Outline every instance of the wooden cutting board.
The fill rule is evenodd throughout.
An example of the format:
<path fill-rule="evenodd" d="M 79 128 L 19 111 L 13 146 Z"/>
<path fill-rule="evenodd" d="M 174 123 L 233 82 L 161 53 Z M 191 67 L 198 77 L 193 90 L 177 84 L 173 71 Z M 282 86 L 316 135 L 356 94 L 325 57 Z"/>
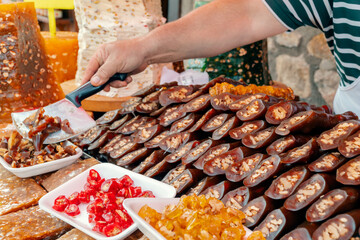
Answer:
<path fill-rule="evenodd" d="M 132 97 L 108 97 L 104 96 L 94 95 L 82 101 L 82 106 L 85 110 L 89 111 L 100 112 L 105 112 L 121 108 L 121 104 L 126 101 L 130 99 Z M 61 86 L 65 94 L 66 94 L 72 91 L 78 87 L 78 86 L 75 82 L 75 80 L 71 80 L 61 83 Z"/>

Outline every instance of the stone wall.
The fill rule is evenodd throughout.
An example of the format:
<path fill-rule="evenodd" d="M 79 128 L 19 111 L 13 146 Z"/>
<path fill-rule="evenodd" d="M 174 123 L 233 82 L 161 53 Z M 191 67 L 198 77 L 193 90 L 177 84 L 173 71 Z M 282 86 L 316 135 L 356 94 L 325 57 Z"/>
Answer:
<path fill-rule="evenodd" d="M 273 80 L 281 82 L 291 87 L 298 96 L 303 100 L 316 105 L 328 104 L 332 107 L 332 103 L 340 78 L 336 71 L 335 61 L 326 43 L 324 35 L 318 30 L 310 27 L 302 27 L 290 33 L 284 33 L 268 39 L 268 45 L 270 72 Z"/>

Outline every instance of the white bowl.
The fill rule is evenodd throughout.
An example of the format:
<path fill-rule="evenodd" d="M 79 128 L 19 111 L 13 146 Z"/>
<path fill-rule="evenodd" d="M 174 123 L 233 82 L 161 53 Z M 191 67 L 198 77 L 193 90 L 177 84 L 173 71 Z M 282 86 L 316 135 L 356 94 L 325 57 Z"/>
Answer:
<path fill-rule="evenodd" d="M 9 164 L 1 157 L 0 158 L 0 162 L 3 166 L 5 168 L 17 176 L 21 178 L 25 178 L 34 176 L 39 175 L 50 172 L 55 171 L 69 165 L 73 163 L 78 159 L 79 159 L 83 152 L 82 151 L 79 147 L 76 147 L 76 154 L 72 156 L 67 157 L 49 162 L 34 165 L 34 166 L 23 167 L 19 168 L 14 168 Z M 64 146 L 73 145 L 70 141 L 66 141 Z"/>
<path fill-rule="evenodd" d="M 149 239 L 166 240 L 161 234 L 142 218 L 138 214 L 139 211 L 145 204 L 159 212 L 163 212 L 167 205 L 173 205 L 179 202 L 180 198 L 165 198 L 149 199 L 134 198 L 130 199 L 126 199 L 123 203 L 124 208 L 127 210 L 128 214 L 132 217 L 133 221 L 137 224 L 140 231 L 144 233 Z M 246 231 L 245 240 L 252 232 L 251 230 L 244 226 L 244 228 Z"/>
<path fill-rule="evenodd" d="M 169 185 L 123 168 L 109 163 L 102 163 L 94 166 L 88 169 L 55 189 L 48 193 L 40 199 L 39 204 L 40 208 L 46 211 L 82 231 L 86 234 L 98 240 L 109 240 L 122 239 L 128 236 L 138 228 L 135 223 L 119 234 L 112 237 L 108 237 L 92 230 L 92 226 L 88 221 L 88 214 L 86 210 L 87 204 L 80 204 L 79 206 L 81 213 L 73 218 L 62 212 L 55 211 L 52 207 L 56 198 L 60 195 L 64 195 L 67 197 L 74 192 L 83 190 L 84 185 L 86 182 L 90 169 L 98 171 L 102 178 L 108 179 L 111 178 L 119 178 L 125 175 L 130 176 L 133 180 L 135 186 L 140 186 L 144 192 L 144 190 L 151 190 L 156 197 L 173 197 L 177 194 L 175 188 Z M 146 202 L 149 198 L 142 198 Z"/>

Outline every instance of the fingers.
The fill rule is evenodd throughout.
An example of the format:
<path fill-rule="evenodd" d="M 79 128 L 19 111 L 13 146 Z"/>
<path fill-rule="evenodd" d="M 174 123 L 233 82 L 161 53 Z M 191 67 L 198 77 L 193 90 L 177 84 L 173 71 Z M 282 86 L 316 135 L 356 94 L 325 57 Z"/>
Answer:
<path fill-rule="evenodd" d="M 132 80 L 132 78 L 130 77 L 128 77 L 124 80 L 126 81 L 114 81 L 110 83 L 110 86 L 113 87 L 118 88 L 122 87 L 126 87 Z"/>
<path fill-rule="evenodd" d="M 132 82 L 132 78 L 129 76 L 124 80 L 126 81 L 114 81 L 109 84 L 108 83 L 104 89 L 102 89 L 106 92 L 109 92 L 110 90 L 110 86 L 116 88 L 126 87 L 128 84 Z"/>
<path fill-rule="evenodd" d="M 99 86 L 106 83 L 109 79 L 110 77 L 116 73 L 116 67 L 112 61 L 107 60 L 104 64 L 100 66 L 96 73 L 91 77 L 91 81 L 92 85 L 97 86 Z"/>
<path fill-rule="evenodd" d="M 81 85 L 85 84 L 86 82 L 90 81 L 90 79 L 96 72 L 100 66 L 98 59 L 98 54 L 96 54 L 92 56 L 89 62 L 85 71 L 82 79 L 81 80 Z"/>

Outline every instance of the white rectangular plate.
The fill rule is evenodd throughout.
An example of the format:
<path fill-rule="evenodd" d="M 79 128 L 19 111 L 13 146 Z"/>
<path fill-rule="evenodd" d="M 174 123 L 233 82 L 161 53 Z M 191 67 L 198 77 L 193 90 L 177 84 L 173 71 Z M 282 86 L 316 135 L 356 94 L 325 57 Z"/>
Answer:
<path fill-rule="evenodd" d="M 145 204 L 159 212 L 163 212 L 163 211 L 167 205 L 173 205 L 179 202 L 180 198 L 167 198 L 149 199 L 134 198 L 130 199 L 125 199 L 124 204 L 123 202 L 124 207 L 128 212 L 128 214 L 132 217 L 133 221 L 137 224 L 140 231 L 144 233 L 149 239 L 166 240 L 162 235 L 142 218 L 138 214 L 139 211 Z M 251 230 L 244 226 L 244 228 L 246 231 L 245 240 L 252 232 Z"/>
<path fill-rule="evenodd" d="M 30 177 L 58 170 L 73 163 L 78 159 L 79 159 L 83 152 L 82 151 L 78 146 L 76 149 L 76 153 L 75 155 L 45 163 L 37 164 L 33 166 L 17 168 L 14 168 L 9 164 L 1 157 L 0 158 L 0 162 L 3 166 L 3 167 L 14 174 L 19 177 L 24 178 Z M 74 145 L 68 141 L 65 144 L 65 146 L 72 145 Z"/>
<path fill-rule="evenodd" d="M 156 197 L 165 198 L 170 198 L 175 196 L 176 193 L 175 188 L 169 185 L 123 168 L 109 163 L 101 163 L 90 168 L 48 193 L 40 199 L 39 204 L 40 208 L 46 211 L 64 221 L 94 238 L 100 240 L 109 240 L 122 239 L 128 236 L 138 228 L 135 223 L 118 235 L 112 237 L 108 237 L 92 230 L 92 226 L 88 221 L 88 214 L 86 210 L 87 204 L 80 204 L 79 206 L 81 213 L 75 217 L 72 217 L 62 212 L 55 211 L 52 207 L 56 198 L 60 195 L 64 195 L 67 197 L 74 192 L 83 190 L 88 175 L 91 168 L 98 171 L 101 177 L 106 179 L 113 178 L 119 178 L 125 175 L 130 176 L 133 180 L 135 186 L 140 186 L 144 192 L 144 190 L 151 190 Z M 146 201 L 152 198 L 142 198 Z"/>

